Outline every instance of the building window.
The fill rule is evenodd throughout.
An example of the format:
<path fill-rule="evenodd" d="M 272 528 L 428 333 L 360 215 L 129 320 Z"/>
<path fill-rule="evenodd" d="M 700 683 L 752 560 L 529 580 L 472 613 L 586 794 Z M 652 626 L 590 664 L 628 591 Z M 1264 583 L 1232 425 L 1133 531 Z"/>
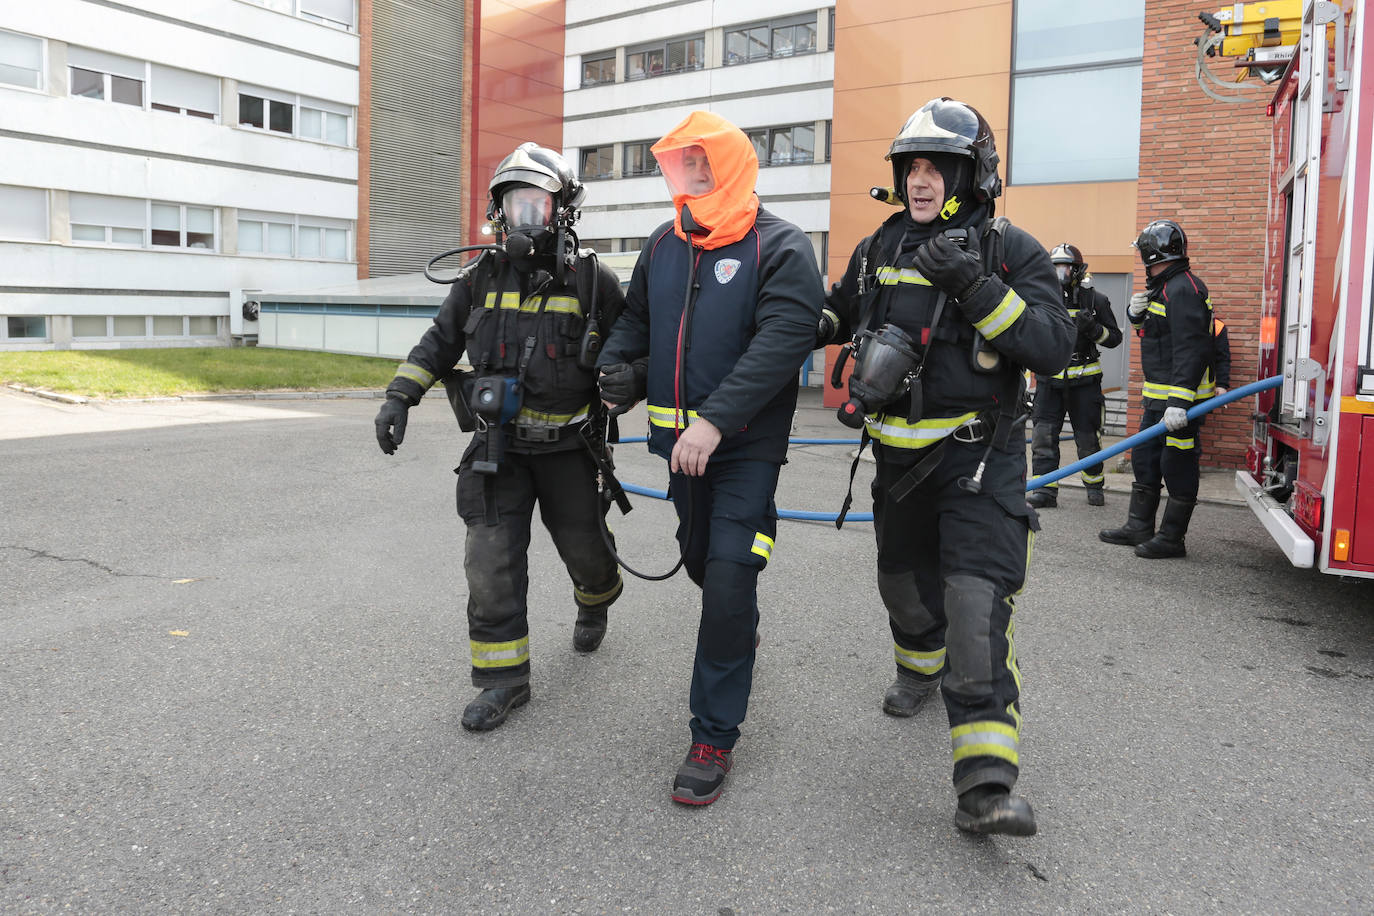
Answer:
<path fill-rule="evenodd" d="M 783 165 L 811 163 L 815 161 L 815 123 L 749 130 L 745 132 L 753 144 L 761 167 Z"/>
<path fill-rule="evenodd" d="M 69 196 L 70 232 L 72 241 L 101 244 L 140 247 L 144 246 L 148 215 L 147 201 L 137 199 L 72 193 Z"/>
<path fill-rule="evenodd" d="M 582 66 L 581 87 L 586 87 L 615 82 L 615 56 L 614 51 L 582 56 Z"/>
<path fill-rule="evenodd" d="M 40 189 L 0 185 L 0 239 L 24 239 L 45 241 L 49 239 L 48 195 L 46 190 Z"/>
<path fill-rule="evenodd" d="M 153 203 L 151 209 L 151 242 L 152 246 L 215 250 L 215 214 L 214 209 L 175 204 Z"/>
<path fill-rule="evenodd" d="M 1134 180 L 1138 175 L 1144 0 L 1110 4 L 1085 3 L 1080 0 L 1016 0 L 1009 183 L 1030 184 L 1093 181 Z M 1064 142 L 1065 123 L 1092 125 L 1092 129 L 1075 131 L 1073 143 Z"/>
<path fill-rule="evenodd" d="M 109 316 L 72 316 L 72 332 L 74 338 L 101 338 L 111 336 L 108 325 Z"/>
<path fill-rule="evenodd" d="M 619 251 L 624 252 L 633 252 L 642 250 L 647 241 L 647 237 L 626 237 L 619 240 Z"/>
<path fill-rule="evenodd" d="M 761 22 L 726 30 L 724 63 L 728 66 L 773 58 L 793 56 L 797 54 L 812 53 L 817 50 L 816 17 L 812 14 L 806 16 Z"/>
<path fill-rule="evenodd" d="M 240 254 L 256 253 L 290 257 L 294 254 L 293 236 L 294 232 L 294 217 L 289 215 L 252 213 L 240 210 L 238 222 L 238 250 Z"/>
<path fill-rule="evenodd" d="M 0 29 L 0 83 L 32 89 L 43 89 L 43 60 L 44 44 L 42 39 Z"/>
<path fill-rule="evenodd" d="M 239 126 L 270 130 L 289 135 L 293 134 L 294 112 L 294 102 L 241 92 L 239 96 Z"/>
<path fill-rule="evenodd" d="M 7 316 L 5 324 L 6 338 L 12 340 L 47 340 L 47 331 L 46 318 L 42 316 Z"/>
<path fill-rule="evenodd" d="M 238 254 L 258 254 L 285 257 L 295 257 L 329 260 L 350 260 L 349 240 L 352 227 L 351 222 L 318 217 L 239 211 L 238 226 Z"/>
<path fill-rule="evenodd" d="M 657 163 L 651 151 L 651 146 L 656 141 L 640 141 L 624 144 L 624 161 L 622 173 L 624 177 L 632 177 L 659 174 L 659 169 Z"/>
<path fill-rule="evenodd" d="M 82 47 L 70 47 L 68 51 L 70 95 L 143 107 L 147 67 L 144 62 Z"/>
<path fill-rule="evenodd" d="M 245 88 L 239 95 L 239 126 L 263 130 L 343 146 L 350 145 L 350 122 L 353 109 L 348 106 L 257 88 Z"/>
<path fill-rule="evenodd" d="M 610 178 L 613 174 L 613 166 L 614 150 L 612 146 L 582 148 L 580 158 L 580 177 L 584 180 Z"/>
<path fill-rule="evenodd" d="M 579 239 L 580 248 L 589 249 L 598 254 L 607 254 L 611 253 L 615 250 L 613 244 L 614 240 L 607 238 L 595 238 L 591 239 Z"/>
<path fill-rule="evenodd" d="M 704 64 L 704 34 L 690 37 L 657 42 L 628 49 L 626 53 L 626 80 L 641 79 L 702 68 Z"/>
<path fill-rule="evenodd" d="M 303 217 L 298 229 L 297 238 L 298 256 L 304 258 L 335 260 L 348 260 L 348 231 L 337 225 L 312 225 L 304 221 L 308 218 Z"/>
<path fill-rule="evenodd" d="M 351 31 L 354 21 L 354 0 L 299 0 L 298 6 L 300 17 L 315 22 L 330 25 Z"/>
<path fill-rule="evenodd" d="M 152 63 L 149 87 L 150 107 L 155 110 L 212 120 L 217 118 L 220 108 L 220 83 L 219 78 Z"/>
<path fill-rule="evenodd" d="M 300 109 L 299 137 L 318 140 L 331 144 L 343 146 L 349 145 L 349 118 L 347 114 L 319 107 L 313 107 L 302 101 Z"/>

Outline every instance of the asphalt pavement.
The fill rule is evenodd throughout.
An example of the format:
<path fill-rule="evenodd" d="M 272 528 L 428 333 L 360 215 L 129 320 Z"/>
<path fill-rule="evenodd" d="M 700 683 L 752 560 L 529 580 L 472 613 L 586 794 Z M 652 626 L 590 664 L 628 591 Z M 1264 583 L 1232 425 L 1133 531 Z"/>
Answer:
<path fill-rule="evenodd" d="M 629 580 L 598 653 L 573 653 L 571 586 L 545 533 L 536 532 L 531 552 L 532 701 L 492 734 L 465 733 L 457 718 L 475 690 L 469 685 L 461 524 L 454 514 L 453 472 L 464 442 L 442 397 L 416 408 L 399 454 L 381 455 L 372 436 L 376 400 L 180 401 L 67 405 L 0 391 L 0 913 L 686 913 L 1358 913 L 1374 899 L 1374 583 L 1292 568 L 1220 476 L 1219 497 L 1198 507 L 1183 561 L 1146 561 L 1095 536 L 1125 519 L 1125 493 L 1094 509 L 1066 485 L 1058 509 L 1046 511 L 1015 621 L 1024 684 L 1021 792 L 1035 805 L 1041 832 L 1031 839 L 971 838 L 954 829 L 947 723 L 938 707 L 905 721 L 882 715 L 879 700 L 893 673 L 890 638 L 876 589 L 871 525 L 783 521 L 761 588 L 762 638 L 750 711 L 723 797 L 704 810 L 672 805 L 668 784 L 688 745 L 686 698 L 699 596 L 683 574 L 663 584 Z M 794 446 L 778 495 L 779 508 L 836 511 L 843 496 L 852 446 Z M 675 560 L 671 506 L 638 496 L 631 515 L 611 519 L 628 561 L 662 571 Z M 624 480 L 662 489 L 667 469 L 639 444 L 616 452 Z M 846 434 L 807 392 L 796 435 L 837 438 Z M 871 465 L 861 466 L 855 492 L 863 506 Z M 638 411 L 625 432 L 643 432 Z"/>

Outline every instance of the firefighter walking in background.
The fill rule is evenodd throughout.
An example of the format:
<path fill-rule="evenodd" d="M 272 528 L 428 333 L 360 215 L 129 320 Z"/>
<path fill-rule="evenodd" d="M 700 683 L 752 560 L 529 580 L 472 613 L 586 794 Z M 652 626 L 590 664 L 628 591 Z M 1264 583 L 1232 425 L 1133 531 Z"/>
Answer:
<path fill-rule="evenodd" d="M 1100 451 L 1105 408 L 1098 348 L 1116 348 L 1123 338 L 1106 296 L 1092 288 L 1091 279 L 1079 248 L 1065 241 L 1051 252 L 1070 318 L 1076 323 L 1076 345 L 1067 367 L 1053 375 L 1038 374 L 1032 416 L 1032 474 L 1039 477 L 1057 470 L 1060 461 L 1059 440 L 1066 412 L 1072 426 L 1079 460 Z M 1090 506 L 1104 506 L 1104 478 L 1102 461 L 1079 472 Z M 1053 482 L 1030 493 L 1026 501 L 1035 509 L 1056 507 L 1058 484 Z"/>
<path fill-rule="evenodd" d="M 577 615 L 573 633 L 575 651 L 597 650 L 607 629 L 607 610 L 623 589 L 618 567 L 598 528 L 607 506 L 598 495 L 591 448 L 605 445 L 590 438 L 589 414 L 601 411 L 594 376 L 595 347 L 624 306 L 617 276 L 590 255 L 576 255 L 572 225 L 585 190 L 563 158 L 554 151 L 525 142 L 500 163 L 491 182 L 488 215 L 505 239 L 504 251 L 485 251 L 452 288 L 432 324 L 398 369 L 374 424 L 381 449 L 391 455 L 403 440 L 408 412 L 437 381 L 444 381 L 460 423 L 477 429 L 457 469 L 457 509 L 467 529 L 464 563 L 473 684 L 481 690 L 464 711 L 460 723 L 469 730 L 493 730 L 530 697 L 530 652 L 527 614 L 528 550 L 535 504 L 570 576 Z M 458 374 L 454 368 L 465 349 L 475 372 Z M 420 525 L 414 536 L 432 536 Z"/>
<path fill-rule="evenodd" d="M 856 247 L 843 277 L 829 295 L 819 335 L 823 341 L 852 339 L 858 351 L 841 420 L 871 435 L 878 466 L 872 487 L 879 589 L 893 633 L 897 677 L 883 699 L 883 710 L 893 716 L 913 716 L 938 689 L 943 698 L 951 731 L 957 827 L 970 832 L 1030 835 L 1037 829 L 1030 803 L 1010 794 L 1020 769 L 1020 676 L 1013 636 L 1014 598 L 1024 583 L 1037 518 L 1025 502 L 1024 369 L 1052 376 L 1066 366 L 1075 334 L 1048 253 L 1029 234 L 991 216 L 1001 188 L 994 138 L 984 118 L 970 106 L 944 98 L 930 101 L 908 119 L 889 148 L 895 191 L 905 206 Z"/>
<path fill-rule="evenodd" d="M 1170 220 L 1155 220 L 1146 226 L 1135 243 L 1147 273 L 1146 291 L 1132 295 L 1127 313 L 1139 339 L 1141 368 L 1144 378 L 1141 430 L 1163 421 L 1168 432 L 1132 448 L 1133 481 L 1128 517 L 1123 527 L 1100 531 L 1100 539 L 1108 543 L 1134 546 L 1136 555 L 1145 559 L 1185 557 L 1185 537 L 1198 495 L 1201 418 L 1189 420 L 1186 410 L 1215 394 L 1212 306 L 1206 285 L 1190 271 L 1186 237 L 1180 225 Z M 1169 498 L 1157 531 L 1155 523 L 1163 483 L 1168 486 Z"/>
<path fill-rule="evenodd" d="M 672 800 L 687 805 L 708 805 L 720 795 L 750 698 L 758 621 L 757 580 L 773 551 L 777 514 L 773 499 L 797 401 L 799 369 L 813 350 L 824 292 L 811 244 L 799 228 L 762 208 L 755 193 L 758 158 L 746 134 L 718 115 L 697 110 L 651 147 L 678 213 L 649 237 L 634 268 L 624 313 L 601 354 L 601 392 L 608 405 L 623 409 L 648 396 L 649 450 L 669 461 L 669 489 L 679 521 L 677 535 L 689 577 L 702 589 L 701 614 L 689 697 L 691 746 L 672 783 Z"/>

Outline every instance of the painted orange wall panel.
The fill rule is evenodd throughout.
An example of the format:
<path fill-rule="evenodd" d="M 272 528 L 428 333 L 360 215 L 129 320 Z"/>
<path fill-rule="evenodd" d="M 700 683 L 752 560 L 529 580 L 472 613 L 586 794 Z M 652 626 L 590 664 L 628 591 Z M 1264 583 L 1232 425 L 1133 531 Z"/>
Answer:
<path fill-rule="evenodd" d="M 857 23 L 887 23 L 918 17 L 938 15 L 957 10 L 984 11 L 985 15 L 1005 18 L 1010 22 L 1010 3 L 1005 0 L 962 0 L 947 0 L 899 0 L 838 0 L 836 5 L 837 19 L 837 28 Z M 998 8 L 1005 8 L 1005 12 L 999 11 Z"/>
<path fill-rule="evenodd" d="M 1061 185 L 1039 185 L 1017 186 L 1006 189 L 1001 211 L 1017 225 L 1029 232 L 1048 248 L 1067 240 L 1078 246 L 1094 271 L 1101 273 L 1131 273 L 1139 263 L 1131 244 L 1136 236 L 1135 217 L 1137 184 L 1133 181 Z"/>
<path fill-rule="evenodd" d="M 943 80 L 924 80 L 889 86 L 858 88 L 835 92 L 835 119 L 844 123 L 846 140 L 880 139 L 887 145 L 909 115 L 930 99 L 945 96 L 967 101 L 981 112 L 999 138 L 1006 134 L 1008 115 L 1008 75 L 1004 72 Z"/>
<path fill-rule="evenodd" d="M 1009 68 L 1011 33 L 1010 5 L 1003 4 L 990 8 L 962 9 L 954 8 L 935 14 L 920 16 L 906 15 L 898 18 L 841 28 L 837 20 L 836 43 L 836 89 L 843 82 L 845 89 L 903 84 L 916 80 L 952 79 L 988 73 L 991 69 L 1005 71 Z M 977 35 L 977 42 L 968 41 L 969 35 Z"/>

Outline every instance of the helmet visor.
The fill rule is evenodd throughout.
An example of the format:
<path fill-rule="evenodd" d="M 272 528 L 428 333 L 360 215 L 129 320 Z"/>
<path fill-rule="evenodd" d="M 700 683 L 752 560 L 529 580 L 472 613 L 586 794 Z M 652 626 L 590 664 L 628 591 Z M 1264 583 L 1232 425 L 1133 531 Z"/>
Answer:
<path fill-rule="evenodd" d="M 502 196 L 502 209 L 507 226 L 511 228 L 546 227 L 552 224 L 553 208 L 553 195 L 545 190 L 529 186 L 514 186 L 505 191 Z"/>
<path fill-rule="evenodd" d="M 1068 263 L 1060 263 L 1055 265 L 1056 273 L 1061 285 L 1068 285 L 1073 271 L 1073 265 Z"/>
<path fill-rule="evenodd" d="M 654 153 L 658 164 L 673 197 L 681 196 L 698 197 L 711 192 L 716 186 L 715 176 L 707 152 L 702 146 L 695 145 L 677 149 Z"/>

